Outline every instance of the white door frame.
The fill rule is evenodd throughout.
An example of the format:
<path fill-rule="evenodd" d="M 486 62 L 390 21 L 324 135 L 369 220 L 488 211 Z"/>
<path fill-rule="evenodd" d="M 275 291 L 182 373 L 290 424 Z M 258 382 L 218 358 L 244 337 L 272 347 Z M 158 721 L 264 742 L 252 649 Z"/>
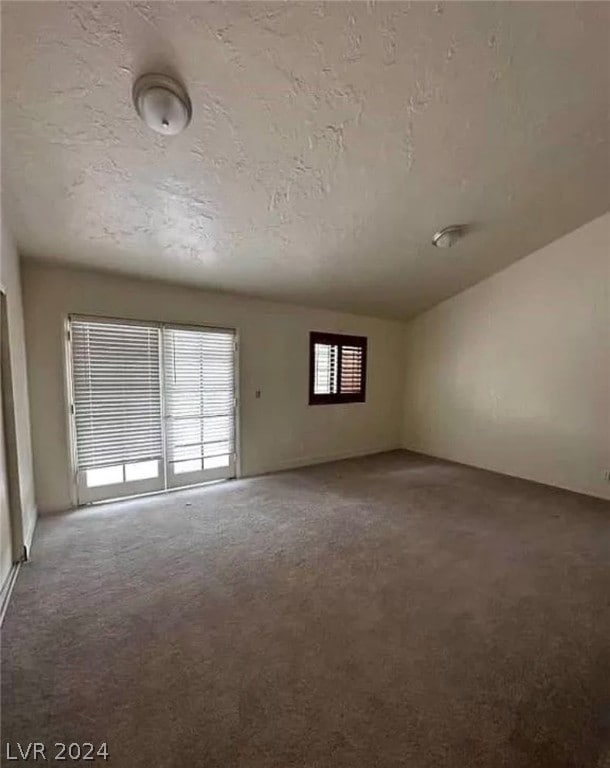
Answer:
<path fill-rule="evenodd" d="M 225 326 L 143 320 L 131 318 L 120 318 L 101 315 L 71 313 L 64 317 L 64 364 L 65 382 L 64 391 L 69 453 L 70 490 L 72 505 L 76 507 L 154 494 L 172 492 L 183 488 L 201 485 L 220 479 L 235 479 L 241 477 L 240 447 L 241 443 L 239 344 L 239 329 Z M 226 467 L 220 468 L 217 473 L 213 470 L 207 470 L 205 478 L 196 477 L 201 473 L 192 473 L 193 477 L 189 478 L 187 473 L 179 476 L 188 482 L 176 483 L 167 471 L 167 461 L 161 460 L 161 466 L 165 487 L 151 490 L 145 486 L 146 481 L 130 484 L 130 494 L 124 494 L 125 484 L 114 486 L 100 486 L 99 493 L 94 489 L 88 489 L 87 495 L 92 497 L 83 501 L 82 480 L 78 473 L 72 366 L 71 333 L 71 319 L 111 322 L 122 324 L 147 325 L 162 330 L 164 327 L 189 330 L 231 331 L 234 338 L 234 388 L 235 394 L 234 417 L 234 452 L 230 462 L 230 474 L 228 478 Z M 163 445 L 166 452 L 164 393 L 161 385 Z M 110 488 L 114 488 L 118 495 L 114 497 L 105 494 Z M 162 366 L 162 340 L 158 364 Z M 162 385 L 162 371 L 159 370 Z"/>
<path fill-rule="evenodd" d="M 25 540 L 23 513 L 20 486 L 20 469 L 18 457 L 16 416 L 15 407 L 8 308 L 6 290 L 0 283 L 0 371 L 2 392 L 2 411 L 7 479 L 7 492 L 11 533 L 12 560 L 14 564 L 28 559 L 27 546 Z"/>

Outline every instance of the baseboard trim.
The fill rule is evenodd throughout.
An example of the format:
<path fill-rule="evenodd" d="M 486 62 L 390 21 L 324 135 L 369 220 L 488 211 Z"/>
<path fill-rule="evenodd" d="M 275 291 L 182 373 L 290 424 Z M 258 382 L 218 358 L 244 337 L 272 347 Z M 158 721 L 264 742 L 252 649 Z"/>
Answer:
<path fill-rule="evenodd" d="M 355 452 L 349 452 L 310 457 L 298 457 L 279 461 L 268 467 L 263 468 L 259 468 L 254 471 L 244 472 L 240 477 L 253 477 L 300 468 L 350 459 L 355 458 L 360 458 L 403 449 L 399 444 L 392 446 L 371 448 Z"/>
<path fill-rule="evenodd" d="M 30 523 L 29 530 L 24 533 L 24 559 L 27 560 L 31 559 L 32 544 L 38 520 L 38 512 L 35 508 L 34 514 L 29 517 Z"/>
<path fill-rule="evenodd" d="M 557 483 L 544 480 L 534 476 L 523 474 L 517 474 L 513 471 L 502 470 L 496 467 L 482 463 L 476 463 L 465 461 L 461 459 L 439 453 L 435 453 L 427 452 L 419 448 L 415 448 L 403 445 L 401 449 L 413 453 L 429 458 L 448 462 L 464 466 L 487 471 L 496 474 L 542 485 L 546 487 L 599 499 L 606 501 L 610 501 L 610 495 L 603 496 L 595 489 Z"/>
<path fill-rule="evenodd" d="M 19 570 L 21 566 L 21 562 L 15 562 L 12 566 L 0 591 L 0 628 L 3 624 L 14 586 L 16 582 Z"/>

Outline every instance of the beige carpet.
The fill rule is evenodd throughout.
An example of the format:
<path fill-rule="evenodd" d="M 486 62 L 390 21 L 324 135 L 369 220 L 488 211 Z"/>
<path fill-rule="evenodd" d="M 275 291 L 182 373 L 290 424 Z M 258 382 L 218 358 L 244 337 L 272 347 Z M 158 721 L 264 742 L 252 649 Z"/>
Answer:
<path fill-rule="evenodd" d="M 40 521 L 32 562 L 22 569 L 5 623 L 2 646 L 2 741 L 108 742 L 111 767 L 299 768 L 590 768 L 608 765 L 610 720 L 609 505 L 602 501 L 404 452 L 388 454 L 91 509 Z"/>

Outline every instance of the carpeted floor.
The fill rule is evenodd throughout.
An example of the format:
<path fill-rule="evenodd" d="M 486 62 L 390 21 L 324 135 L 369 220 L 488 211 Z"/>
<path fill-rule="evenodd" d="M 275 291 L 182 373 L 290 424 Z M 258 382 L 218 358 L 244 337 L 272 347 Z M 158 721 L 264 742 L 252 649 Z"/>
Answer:
<path fill-rule="evenodd" d="M 40 521 L 32 562 L 22 569 L 3 630 L 2 657 L 3 742 L 107 742 L 111 766 L 123 768 L 395 768 L 593 768 L 610 765 L 610 630 L 609 597 L 610 504 L 599 500 L 404 452 L 387 454 L 100 507 Z"/>

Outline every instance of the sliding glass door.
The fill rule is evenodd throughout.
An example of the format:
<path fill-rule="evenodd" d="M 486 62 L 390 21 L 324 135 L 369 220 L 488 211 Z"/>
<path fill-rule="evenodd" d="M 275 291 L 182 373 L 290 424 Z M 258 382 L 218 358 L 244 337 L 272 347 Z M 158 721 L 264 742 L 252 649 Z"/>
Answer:
<path fill-rule="evenodd" d="M 71 369 L 71 417 L 73 453 L 78 502 L 83 503 L 138 494 L 231 477 L 235 475 L 235 336 L 233 330 L 183 327 L 79 317 L 70 319 L 69 342 Z"/>
<path fill-rule="evenodd" d="M 234 454 L 235 386 L 234 335 L 226 330 L 173 328 L 167 327 L 162 330 L 164 386 L 165 439 L 166 443 L 167 486 L 174 487 L 234 476 L 235 472 Z"/>

